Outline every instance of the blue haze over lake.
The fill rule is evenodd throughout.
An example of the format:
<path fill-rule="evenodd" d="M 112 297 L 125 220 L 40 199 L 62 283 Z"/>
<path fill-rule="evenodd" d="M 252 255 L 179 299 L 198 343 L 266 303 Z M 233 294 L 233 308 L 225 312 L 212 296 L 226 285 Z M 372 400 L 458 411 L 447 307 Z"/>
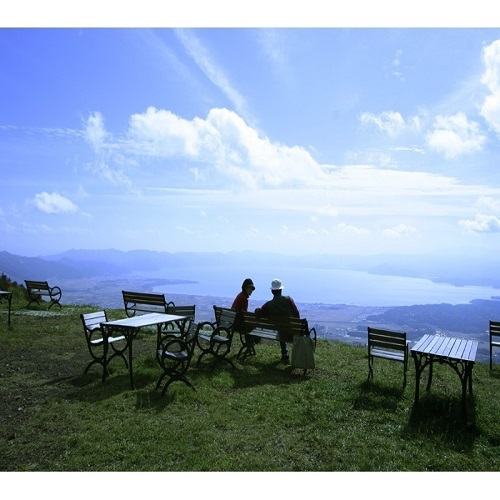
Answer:
<path fill-rule="evenodd" d="M 366 272 L 349 270 L 278 267 L 243 270 L 222 266 L 192 267 L 169 269 L 154 273 L 154 277 L 193 281 L 193 283 L 164 285 L 156 287 L 155 291 L 167 294 L 183 294 L 222 297 L 233 297 L 240 291 L 243 280 L 248 277 L 253 279 L 256 289 L 251 298 L 252 303 L 262 302 L 270 298 L 270 282 L 276 276 L 282 280 L 285 294 L 292 296 L 296 302 L 336 304 L 349 304 L 361 306 L 399 306 L 423 304 L 437 304 L 441 303 L 458 304 L 467 303 L 475 299 L 487 299 L 500 294 L 500 290 L 492 287 L 478 286 L 458 286 L 442 283 L 436 283 L 427 279 L 371 274 Z"/>

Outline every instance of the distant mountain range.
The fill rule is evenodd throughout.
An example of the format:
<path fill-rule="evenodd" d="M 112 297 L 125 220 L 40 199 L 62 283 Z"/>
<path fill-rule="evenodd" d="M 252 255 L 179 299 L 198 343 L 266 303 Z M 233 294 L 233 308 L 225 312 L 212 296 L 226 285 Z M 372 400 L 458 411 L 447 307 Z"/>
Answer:
<path fill-rule="evenodd" d="M 21 283 L 26 279 L 47 280 L 54 278 L 69 279 L 107 277 L 121 277 L 133 274 L 149 273 L 165 269 L 219 265 L 223 263 L 229 268 L 245 268 L 249 262 L 258 265 L 300 266 L 305 268 L 354 270 L 377 274 L 429 279 L 436 282 L 447 283 L 458 286 L 470 285 L 500 287 L 500 273 L 495 272 L 500 268 L 500 256 L 490 255 L 466 259 L 462 256 L 454 255 L 379 255 L 367 256 L 345 255 L 324 255 L 288 256 L 270 253 L 238 252 L 219 253 L 189 252 L 171 253 L 145 250 L 121 251 L 110 249 L 108 250 L 70 250 L 59 254 L 40 257 L 25 257 L 0 250 L 0 272 Z"/>

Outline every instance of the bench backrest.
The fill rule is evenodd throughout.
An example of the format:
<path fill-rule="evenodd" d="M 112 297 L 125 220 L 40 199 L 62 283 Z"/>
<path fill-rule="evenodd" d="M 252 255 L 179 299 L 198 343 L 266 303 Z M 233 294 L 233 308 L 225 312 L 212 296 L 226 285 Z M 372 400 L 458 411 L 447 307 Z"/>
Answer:
<path fill-rule="evenodd" d="M 100 324 L 107 321 L 107 315 L 105 310 L 101 310 L 96 312 L 83 314 L 80 315 L 83 325 L 84 329 L 87 331 L 95 330 L 100 328 Z"/>
<path fill-rule="evenodd" d="M 35 290 L 43 290 L 49 292 L 50 288 L 47 281 L 39 281 L 25 280 L 26 286 L 28 290 L 28 291 Z"/>
<path fill-rule="evenodd" d="M 125 310 L 128 317 L 133 316 L 137 313 L 167 313 L 167 309 L 168 305 L 163 294 L 147 293 L 140 292 L 122 291 Z"/>
<path fill-rule="evenodd" d="M 261 317 L 257 317 L 255 313 L 249 312 L 242 312 L 241 315 L 243 327 L 246 333 L 251 333 L 252 330 L 259 328 L 266 330 L 277 331 L 279 335 L 279 340 L 286 342 L 292 342 L 295 335 L 309 335 L 309 331 L 307 319 L 303 318 L 283 317 L 271 317 L 267 318 Z"/>
<path fill-rule="evenodd" d="M 222 328 L 232 329 L 235 325 L 236 320 L 238 312 L 229 308 L 225 308 L 214 305 L 213 307 L 216 321 L 217 327 Z"/>
<path fill-rule="evenodd" d="M 490 325 L 490 330 L 489 328 L 490 334 L 490 342 L 493 337 L 500 337 L 500 322 L 498 321 L 491 321 L 491 319 L 489 323 Z"/>
<path fill-rule="evenodd" d="M 190 320 L 194 321 L 195 317 L 196 305 L 176 305 L 172 302 L 167 304 L 167 313 L 182 316 L 186 316 Z"/>
<path fill-rule="evenodd" d="M 406 332 L 393 331 L 368 327 L 368 347 L 369 351 L 373 348 L 384 350 L 399 351 L 406 351 L 407 349 Z"/>

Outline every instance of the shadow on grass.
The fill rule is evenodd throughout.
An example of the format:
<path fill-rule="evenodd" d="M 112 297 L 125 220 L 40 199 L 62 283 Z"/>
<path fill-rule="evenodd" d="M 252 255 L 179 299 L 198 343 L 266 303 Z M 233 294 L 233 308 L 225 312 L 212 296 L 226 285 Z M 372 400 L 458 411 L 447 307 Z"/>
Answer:
<path fill-rule="evenodd" d="M 254 387 L 261 385 L 287 385 L 299 383 L 309 380 L 314 372 L 308 371 L 305 376 L 303 370 L 294 369 L 289 365 L 285 365 L 279 360 L 270 362 L 256 358 L 246 359 L 244 369 L 236 358 L 231 358 L 236 368 L 225 362 L 220 362 L 213 366 L 213 361 L 202 362 L 198 368 L 194 359 L 186 375 L 196 390 L 202 389 L 212 379 L 223 387 L 235 389 Z M 50 380 L 44 384 L 57 384 L 65 381 L 76 389 L 66 397 L 91 402 L 103 401 L 132 390 L 128 370 L 118 365 L 116 368 L 110 365 L 110 375 L 102 382 L 102 372 L 99 368 L 91 369 L 87 374 Z M 181 381 L 176 381 L 169 386 L 162 396 L 162 390 L 169 377 L 164 378 L 160 387 L 156 390 L 156 385 L 161 374 L 161 370 L 154 358 L 140 359 L 134 366 L 134 377 L 137 409 L 156 408 L 159 412 L 179 397 L 184 398 L 185 394 L 179 391 L 179 387 L 195 396 L 196 392 Z"/>
<path fill-rule="evenodd" d="M 310 377 L 310 371 L 305 377 L 302 370 L 294 370 L 291 366 L 283 365 L 282 361 L 271 362 L 259 361 L 253 358 L 251 365 L 255 372 L 251 373 L 240 368 L 237 360 L 233 359 L 235 369 L 225 362 L 217 363 L 214 369 L 212 362 L 202 363 L 199 367 L 195 366 L 189 369 L 186 375 L 188 379 L 193 385 L 195 390 L 180 381 L 175 381 L 168 387 L 166 392 L 162 395 L 162 389 L 167 380 L 166 377 L 159 389 L 153 389 L 137 392 L 136 409 L 156 408 L 160 412 L 176 400 L 196 397 L 196 392 L 204 387 L 210 379 L 218 380 L 222 387 L 226 387 L 234 390 L 262 385 L 279 385 L 284 384 L 288 385 L 307 381 Z M 157 380 L 154 381 L 155 387 Z"/>
<path fill-rule="evenodd" d="M 413 405 L 406 431 L 407 435 L 420 439 L 423 436 L 441 442 L 445 441 L 454 449 L 458 451 L 472 451 L 475 439 L 480 434 L 475 422 L 475 401 L 474 396 L 468 396 L 467 401 L 466 413 L 463 412 L 461 396 L 444 396 L 440 394 L 427 393 L 421 396 L 418 404 Z"/>
<path fill-rule="evenodd" d="M 403 397 L 404 391 L 401 386 L 387 385 L 383 385 L 379 382 L 375 382 L 367 380 L 359 385 L 360 390 L 358 395 L 355 399 L 353 405 L 354 409 L 361 410 L 370 410 L 377 411 L 382 409 L 387 410 L 395 410 Z"/>
<path fill-rule="evenodd" d="M 68 383 L 79 390 L 77 390 L 66 397 L 84 401 L 93 402 L 102 401 L 116 396 L 125 392 L 134 390 L 131 386 L 129 372 L 111 373 L 102 383 L 102 373 L 98 371 L 73 377 Z M 156 376 L 146 372 L 134 372 L 135 391 L 142 390 L 157 380 Z"/>
<path fill-rule="evenodd" d="M 242 388 L 253 387 L 261 385 L 276 385 L 301 383 L 308 380 L 313 372 L 309 371 L 304 375 L 304 370 L 300 369 L 294 369 L 289 365 L 285 365 L 279 360 L 271 362 L 262 361 L 257 358 L 252 357 L 245 360 L 245 367 L 251 366 L 252 370 L 238 370 L 238 365 L 233 375 L 234 383 L 234 388 Z"/>

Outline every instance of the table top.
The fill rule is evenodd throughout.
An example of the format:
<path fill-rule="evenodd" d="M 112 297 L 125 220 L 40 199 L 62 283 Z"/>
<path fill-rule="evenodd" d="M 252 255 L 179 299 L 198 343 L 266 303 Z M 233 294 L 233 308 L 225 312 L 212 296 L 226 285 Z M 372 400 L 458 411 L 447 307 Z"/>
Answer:
<path fill-rule="evenodd" d="M 476 356 L 478 345 L 478 341 L 462 339 L 438 335 L 424 335 L 411 350 L 412 353 L 420 354 L 445 359 L 474 362 Z"/>
<path fill-rule="evenodd" d="M 138 328 L 146 326 L 151 326 L 160 324 L 186 320 L 189 317 L 185 316 L 161 313 L 150 313 L 148 314 L 140 315 L 117 320 L 108 321 L 101 323 L 101 325 L 110 326 L 118 326 L 132 328 Z"/>
<path fill-rule="evenodd" d="M 3 295 L 12 295 L 12 292 L 6 291 L 4 291 L 0 290 L 0 294 Z"/>

